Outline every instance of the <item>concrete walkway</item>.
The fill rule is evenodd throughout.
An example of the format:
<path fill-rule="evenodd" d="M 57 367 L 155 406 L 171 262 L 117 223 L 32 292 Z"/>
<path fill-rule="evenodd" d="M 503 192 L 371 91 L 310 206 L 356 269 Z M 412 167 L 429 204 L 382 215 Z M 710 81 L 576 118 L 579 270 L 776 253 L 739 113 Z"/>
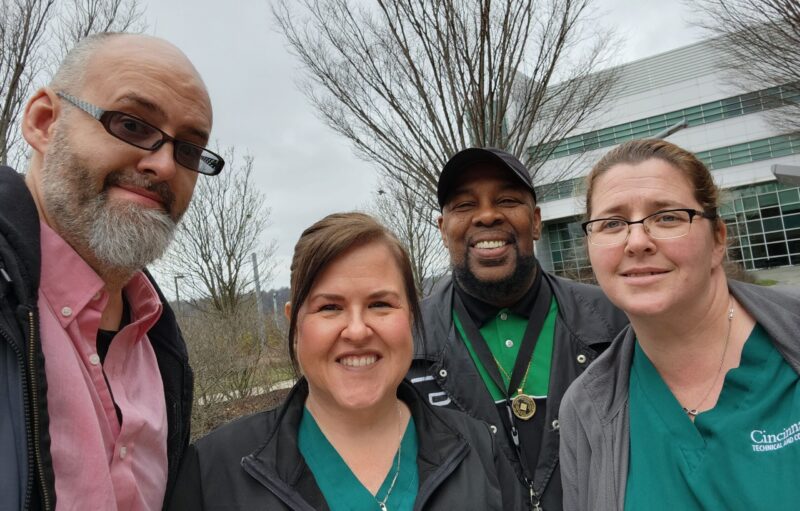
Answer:
<path fill-rule="evenodd" d="M 751 271 L 747 272 L 758 280 L 773 280 L 782 285 L 800 285 L 800 266 L 789 266 L 762 270 Z"/>

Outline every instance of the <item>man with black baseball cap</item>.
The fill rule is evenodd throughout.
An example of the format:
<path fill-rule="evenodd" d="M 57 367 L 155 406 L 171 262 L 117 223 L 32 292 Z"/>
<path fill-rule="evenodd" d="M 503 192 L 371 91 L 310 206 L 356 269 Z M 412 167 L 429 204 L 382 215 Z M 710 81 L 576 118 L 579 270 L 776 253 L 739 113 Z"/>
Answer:
<path fill-rule="evenodd" d="M 452 156 L 440 174 L 436 193 L 442 212 L 438 220 L 441 236 L 450 256 L 452 275 L 441 280 L 421 306 L 426 339 L 419 341 L 409 378 L 432 404 L 458 409 L 489 423 L 503 451 L 515 467 L 530 496 L 531 509 L 561 510 L 561 484 L 558 469 L 558 407 L 565 389 L 613 339 L 628 321 L 597 288 L 549 275 L 541 270 L 534 254 L 534 243 L 541 235 L 541 216 L 529 171 L 515 156 L 495 148 L 468 148 Z"/>

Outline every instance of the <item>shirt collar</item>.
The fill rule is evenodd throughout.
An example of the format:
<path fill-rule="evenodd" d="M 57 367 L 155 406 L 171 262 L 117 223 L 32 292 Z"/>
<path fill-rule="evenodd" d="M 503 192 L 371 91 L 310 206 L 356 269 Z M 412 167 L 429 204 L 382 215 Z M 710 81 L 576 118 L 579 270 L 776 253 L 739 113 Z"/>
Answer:
<path fill-rule="evenodd" d="M 544 279 L 539 276 L 541 269 L 537 262 L 535 268 L 537 276 L 531 286 L 519 301 L 507 307 L 498 307 L 481 300 L 469 294 L 463 290 L 456 279 L 453 279 L 455 289 L 461 298 L 468 313 L 479 328 L 495 317 L 501 311 L 505 309 L 514 314 L 526 318 L 528 318 L 535 302 L 539 294 Z"/>
<path fill-rule="evenodd" d="M 40 224 L 41 240 L 41 271 L 40 290 L 56 314 L 63 328 L 67 327 L 89 303 L 103 311 L 107 300 L 104 281 L 100 277 L 63 238 L 42 220 Z M 160 317 L 162 306 L 157 293 L 147 277 L 141 271 L 135 273 L 124 289 L 130 308 L 132 322 L 142 320 L 142 328 L 146 331 Z"/>

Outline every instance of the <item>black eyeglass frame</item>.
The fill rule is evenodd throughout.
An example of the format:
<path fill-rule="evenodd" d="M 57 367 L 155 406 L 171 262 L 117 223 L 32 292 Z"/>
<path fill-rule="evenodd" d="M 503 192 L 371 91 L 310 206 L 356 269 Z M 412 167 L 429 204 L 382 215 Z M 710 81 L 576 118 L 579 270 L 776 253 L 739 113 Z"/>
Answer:
<path fill-rule="evenodd" d="M 105 110 L 68 94 L 56 91 L 56 95 L 94 118 L 101 123 L 106 131 L 115 138 L 135 147 L 153 152 L 158 150 L 167 142 L 173 142 L 173 160 L 184 168 L 203 175 L 214 176 L 219 174 L 224 167 L 225 161 L 221 156 L 200 145 L 175 138 L 152 124 L 126 112 L 110 110 Z M 122 115 L 132 119 L 160 133 L 161 138 L 156 144 L 148 146 L 142 146 L 120 136 L 111 129 L 111 122 L 117 115 Z M 193 149 L 200 149 L 200 159 L 204 153 L 208 153 L 217 160 L 217 164 L 210 164 L 207 160 L 203 160 L 208 167 L 212 168 L 214 172 L 203 172 L 198 168 L 191 167 L 182 162 L 179 153 L 180 146 L 187 146 Z"/>
<path fill-rule="evenodd" d="M 654 239 L 673 239 L 682 237 L 687 235 L 689 231 L 684 234 L 668 238 L 662 238 L 654 237 L 646 227 L 644 222 L 649 218 L 671 212 L 686 212 L 689 216 L 689 225 L 691 225 L 695 216 L 712 220 L 716 220 L 718 216 L 715 209 L 707 211 L 700 211 L 690 208 L 674 208 L 657 211 L 639 220 L 634 221 L 621 218 L 599 218 L 590 220 L 582 223 L 581 227 L 589 242 L 598 246 L 614 246 L 624 244 L 630 235 L 631 229 L 631 225 L 637 224 L 641 224 L 649 236 Z M 623 222 L 627 224 L 627 230 L 625 238 L 620 243 L 606 244 L 599 244 L 592 243 L 588 227 L 594 222 L 613 220 Z"/>

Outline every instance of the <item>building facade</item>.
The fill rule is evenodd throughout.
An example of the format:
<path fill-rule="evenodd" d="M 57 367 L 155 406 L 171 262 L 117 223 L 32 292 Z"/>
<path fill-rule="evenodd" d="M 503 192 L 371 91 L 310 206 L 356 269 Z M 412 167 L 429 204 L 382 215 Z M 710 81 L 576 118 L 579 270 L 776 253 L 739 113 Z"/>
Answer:
<path fill-rule="evenodd" d="M 769 117 L 782 102 L 800 102 L 800 88 L 784 84 L 745 88 L 718 68 L 719 55 L 709 40 L 627 64 L 618 68 L 619 78 L 604 108 L 572 136 L 561 141 L 535 177 L 544 226 L 541 239 L 536 244 L 537 256 L 543 267 L 555 273 L 578 280 L 590 280 L 592 275 L 585 248 L 585 239 L 580 226 L 584 212 L 584 179 L 594 162 L 614 146 L 628 140 L 651 137 L 683 121 L 687 126 L 668 136 L 668 140 L 697 154 L 706 164 L 723 190 L 721 214 L 727 223 L 731 240 L 729 259 L 749 270 L 796 266 L 800 275 L 800 187 L 778 183 L 771 170 L 773 164 L 800 166 L 800 136 L 781 135 L 770 124 Z"/>

